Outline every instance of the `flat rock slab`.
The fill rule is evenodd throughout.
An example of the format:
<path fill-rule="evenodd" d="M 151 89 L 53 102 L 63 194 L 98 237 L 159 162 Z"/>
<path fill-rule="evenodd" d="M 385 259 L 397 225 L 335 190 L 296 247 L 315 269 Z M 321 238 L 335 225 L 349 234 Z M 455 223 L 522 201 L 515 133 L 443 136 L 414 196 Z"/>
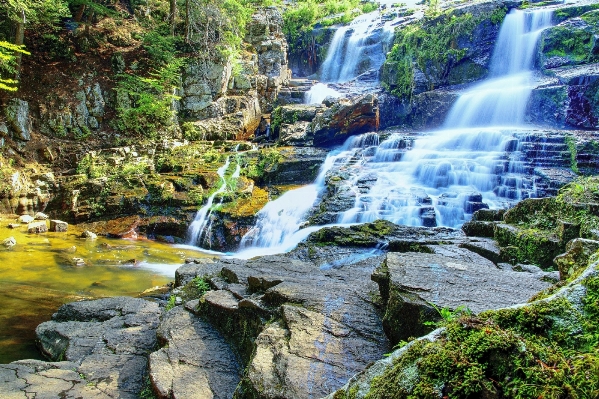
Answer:
<path fill-rule="evenodd" d="M 156 342 L 155 331 L 158 325 L 160 313 L 158 304 L 141 299 L 125 297 L 116 297 L 89 301 L 74 302 L 64 305 L 52 316 L 52 320 L 41 324 L 35 329 L 41 350 L 50 358 L 54 360 L 63 359 L 73 361 L 80 361 L 87 356 L 92 354 L 145 355 L 155 348 Z"/>
<path fill-rule="evenodd" d="M 385 330 L 391 338 L 392 342 L 423 335 L 426 331 L 425 321 L 432 321 L 439 318 L 438 312 L 431 304 L 439 308 L 454 310 L 461 306 L 466 307 L 476 314 L 485 310 L 500 308 L 526 302 L 529 298 L 540 291 L 549 287 L 550 283 L 542 281 L 534 274 L 502 270 L 477 261 L 476 254 L 456 256 L 422 253 L 396 253 L 392 252 L 387 254 L 386 261 L 373 275 L 373 279 L 379 283 L 381 294 L 387 303 L 385 315 L 383 321 Z"/>
<path fill-rule="evenodd" d="M 231 399 L 241 377 L 241 369 L 236 358 L 231 349 L 222 336 L 208 323 L 179 306 L 169 311 L 165 316 L 158 330 L 159 339 L 165 346 L 150 355 L 150 375 L 154 390 L 160 398 L 178 399 L 197 398 Z"/>
<path fill-rule="evenodd" d="M 48 362 L 36 360 L 22 360 L 0 366 L 0 397 L 4 399 L 54 399 L 58 398 L 69 399 L 110 399 L 114 398 L 137 399 L 142 386 L 143 370 L 145 370 L 145 359 L 141 358 L 138 362 L 144 362 L 141 376 L 139 366 L 128 361 L 122 357 L 113 356 L 110 363 L 103 359 L 90 359 L 82 365 L 72 362 Z M 122 361 L 137 368 L 127 375 L 120 370 Z M 99 361 L 99 364 L 91 364 L 95 361 Z"/>

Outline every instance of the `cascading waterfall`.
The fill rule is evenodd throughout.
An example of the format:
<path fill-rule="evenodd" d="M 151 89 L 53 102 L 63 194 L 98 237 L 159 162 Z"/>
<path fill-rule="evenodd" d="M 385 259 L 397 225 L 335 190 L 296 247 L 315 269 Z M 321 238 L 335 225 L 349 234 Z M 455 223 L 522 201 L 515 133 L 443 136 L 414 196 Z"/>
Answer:
<path fill-rule="evenodd" d="M 193 221 L 188 229 L 188 245 L 196 245 L 200 243 L 202 238 L 208 229 L 206 229 L 212 210 L 214 200 L 217 195 L 223 193 L 226 189 L 226 185 L 225 174 L 230 164 L 230 158 L 227 157 L 225 164 L 216 171 L 221 180 L 221 185 L 218 190 L 213 193 L 208 199 L 206 205 L 199 209 Z"/>
<path fill-rule="evenodd" d="M 282 252 L 293 247 L 315 229 L 300 229 L 305 217 L 312 208 L 314 204 L 325 188 L 325 176 L 334 167 L 338 168 L 351 162 L 358 151 L 364 148 L 378 145 L 378 136 L 375 132 L 363 135 L 350 137 L 341 148 L 330 153 L 325 160 L 314 183 L 285 193 L 275 200 L 268 203 L 257 215 L 256 225 L 241 239 L 240 249 L 245 256 L 251 257 L 254 253 L 261 254 Z M 247 250 L 253 248 L 258 250 Z"/>
<path fill-rule="evenodd" d="M 320 83 L 313 86 L 305 95 L 304 104 L 320 104 L 327 96 L 340 97 L 341 93 L 330 87 L 327 83 L 343 83 L 356 78 L 360 71 L 367 69 L 378 71 L 384 62 L 393 34 L 393 21 L 383 21 L 381 13 L 377 10 L 360 16 L 353 20 L 350 25 L 337 29 L 330 44 L 325 61 L 323 63 L 320 74 Z"/>
<path fill-rule="evenodd" d="M 534 61 L 534 53 L 539 36 L 543 30 L 551 25 L 552 11 L 540 10 L 532 12 L 514 10 L 507 15 L 501 28 L 493 54 L 490 67 L 490 78 L 461 95 L 450 111 L 444 125 L 448 128 L 481 126 L 518 125 L 523 123 L 527 102 L 534 87 L 534 75 L 532 70 Z"/>
<path fill-rule="evenodd" d="M 315 201 L 324 190 L 324 175 L 340 168 L 340 162 L 349 165 L 353 162 L 359 163 L 359 167 L 345 169 L 345 175 L 350 170 L 347 184 L 355 194 L 355 203 L 352 208 L 339 213 L 337 222 L 342 225 L 386 219 L 399 224 L 432 226 L 439 225 L 457 227 L 469 218 L 474 211 L 489 206 L 504 206 L 513 201 L 535 195 L 534 182 L 524 175 L 524 161 L 513 131 L 523 123 L 525 106 L 534 83 L 532 69 L 534 49 L 540 32 L 551 24 L 551 12 L 543 10 L 526 11 L 512 10 L 503 22 L 490 67 L 490 78 L 461 95 L 452 108 L 445 123 L 445 130 L 430 133 L 414 141 L 412 149 L 401 135 L 392 135 L 381 143 L 370 134 L 350 138 L 342 148 L 329 154 L 315 184 L 291 191 L 269 204 L 259 213 L 257 225 L 243 239 L 241 248 L 253 255 L 277 252 L 288 249 L 319 227 L 300 228 Z M 337 44 L 331 46 L 330 59 L 341 59 L 342 42 L 351 27 L 338 33 Z M 323 68 L 323 75 L 331 79 L 340 79 L 344 72 L 334 76 Z"/>

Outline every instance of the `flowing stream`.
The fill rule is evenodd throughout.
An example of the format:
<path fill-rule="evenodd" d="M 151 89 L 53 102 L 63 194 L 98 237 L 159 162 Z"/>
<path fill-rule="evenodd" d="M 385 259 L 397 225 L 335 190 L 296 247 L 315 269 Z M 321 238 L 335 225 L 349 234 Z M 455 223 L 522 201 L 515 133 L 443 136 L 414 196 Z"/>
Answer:
<path fill-rule="evenodd" d="M 333 37 L 320 72 L 320 83 L 313 86 L 305 95 L 304 103 L 309 104 L 320 104 L 327 97 L 341 97 L 341 93 L 328 85 L 328 83 L 343 83 L 356 78 L 359 74 L 368 70 L 378 71 L 384 62 L 393 37 L 394 25 L 394 19 L 385 20 L 379 9 L 370 13 L 364 14 L 353 20 L 348 26 L 344 26 L 337 29 Z"/>
<path fill-rule="evenodd" d="M 426 133 L 414 140 L 395 134 L 380 142 L 378 134 L 372 133 L 350 138 L 341 148 L 329 154 L 314 184 L 289 192 L 267 205 L 258 215 L 256 226 L 243 238 L 240 256 L 279 252 L 292 248 L 311 232 L 323 226 L 302 228 L 314 205 L 324 193 L 327 176 L 341 175 L 355 200 L 353 206 L 337 213 L 336 224 L 343 225 L 386 219 L 398 224 L 417 226 L 441 226 L 458 227 L 470 218 L 474 211 L 488 207 L 505 207 L 524 198 L 536 196 L 534 181 L 524 173 L 525 160 L 519 150 L 520 143 L 514 134 L 523 124 L 525 107 L 534 84 L 533 61 L 534 50 L 541 30 L 551 25 L 551 11 L 541 10 L 526 11 L 512 10 L 503 22 L 491 62 L 489 78 L 465 91 L 455 103 L 444 124 L 444 130 Z M 340 29 L 333 40 L 322 74 L 325 81 L 338 81 L 350 78 L 355 71 L 355 60 L 362 44 L 361 38 L 371 30 L 369 14 L 358 19 L 348 27 Z"/>
<path fill-rule="evenodd" d="M 221 180 L 221 185 L 208 199 L 206 205 L 199 209 L 193 221 L 188 229 L 188 245 L 195 245 L 201 243 L 202 237 L 211 230 L 207 227 L 209 221 L 215 197 L 219 194 L 223 193 L 226 189 L 227 185 L 225 178 L 225 174 L 230 164 L 230 159 L 228 156 L 224 165 L 217 170 L 217 173 Z"/>

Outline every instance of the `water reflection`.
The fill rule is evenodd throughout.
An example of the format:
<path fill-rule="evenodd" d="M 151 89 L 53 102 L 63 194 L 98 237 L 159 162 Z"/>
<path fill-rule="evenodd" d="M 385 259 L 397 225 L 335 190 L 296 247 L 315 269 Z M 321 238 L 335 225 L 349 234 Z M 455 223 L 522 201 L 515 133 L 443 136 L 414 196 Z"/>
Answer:
<path fill-rule="evenodd" d="M 41 358 L 34 345 L 36 326 L 43 321 L 48 320 L 61 304 L 78 299 L 125 295 L 135 296 L 149 288 L 166 284 L 174 278 L 175 270 L 189 257 L 214 256 L 182 248 L 174 248 L 169 245 L 147 240 L 134 241 L 100 238 L 93 240 L 82 239 L 77 232 L 59 233 L 27 234 L 26 224 L 16 230 L 5 227 L 14 220 L 5 218 L 0 221 L 0 242 L 10 236 L 16 237 L 17 245 L 9 249 L 0 245 L 0 346 L 0 364 L 24 358 Z"/>

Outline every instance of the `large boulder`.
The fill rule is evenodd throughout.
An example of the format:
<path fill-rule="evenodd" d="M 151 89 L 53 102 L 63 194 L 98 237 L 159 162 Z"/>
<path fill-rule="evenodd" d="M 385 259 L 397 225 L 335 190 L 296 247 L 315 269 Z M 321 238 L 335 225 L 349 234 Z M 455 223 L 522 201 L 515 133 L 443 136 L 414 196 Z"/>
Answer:
<path fill-rule="evenodd" d="M 552 295 L 539 298 L 534 301 L 484 313 L 476 317 L 463 315 L 429 334 L 404 345 L 354 377 L 338 391 L 330 395 L 326 399 L 354 398 L 419 397 L 421 392 L 429 392 L 432 398 L 459 392 L 465 386 L 461 383 L 467 379 L 472 382 L 468 395 L 484 398 L 497 398 L 512 394 L 514 390 L 531 389 L 530 380 L 517 377 L 523 373 L 530 375 L 543 375 L 543 384 L 532 387 L 531 395 L 536 397 L 551 392 L 566 395 L 585 395 L 585 387 L 573 382 L 577 377 L 576 373 L 588 371 L 588 364 L 576 361 L 593 358 L 594 354 L 585 339 L 576 340 L 572 337 L 584 337 L 596 328 L 595 314 L 589 312 L 597 292 L 598 263 L 593 263 L 584 269 L 579 277 L 556 290 Z M 556 356 L 564 361 L 556 363 L 548 374 L 544 356 Z M 589 373 L 588 384 L 597 384 L 597 376 Z"/>
<path fill-rule="evenodd" d="M 533 274 L 500 270 L 491 262 L 476 254 L 465 249 L 440 246 L 443 252 L 430 254 L 422 253 L 388 253 L 385 261 L 375 272 L 372 277 L 379 285 L 385 305 L 384 328 L 392 343 L 423 335 L 429 330 L 425 323 L 441 319 L 439 311 L 443 309 L 455 310 L 461 307 L 466 308 L 476 314 L 489 309 L 496 309 L 524 302 L 538 292 L 551 286 Z"/>
<path fill-rule="evenodd" d="M 44 362 L 36 360 L 23 360 L 0 366 L 0 396 L 8 398 L 26 398 L 32 395 L 39 398 L 50 398 L 63 397 L 68 399 L 83 398 L 112 398 L 117 397 L 127 399 L 139 398 L 144 385 L 144 378 L 147 367 L 147 356 L 157 346 L 156 335 L 160 314 L 158 304 L 141 299 L 122 297 L 70 303 L 62 306 L 53 316 L 51 321 L 40 324 L 36 330 L 39 345 L 43 353 L 55 362 Z"/>
<path fill-rule="evenodd" d="M 14 139 L 24 141 L 29 141 L 31 138 L 31 122 L 29 118 L 29 105 L 26 101 L 16 98 L 9 101 L 5 109 L 5 116 L 8 123 L 12 130 Z"/>
<path fill-rule="evenodd" d="M 380 261 L 381 257 L 361 256 L 356 262 L 354 249 L 340 249 L 335 252 L 336 260 L 346 259 L 334 267 L 329 263 L 318 264 L 306 259 L 304 249 L 294 254 L 270 256 L 248 260 L 222 260 L 213 264 L 188 264 L 178 270 L 178 281 L 187 281 L 195 276 L 206 275 L 212 286 L 219 289 L 208 293 L 199 302 L 198 311 L 224 334 L 248 365 L 244 378 L 235 395 L 241 397 L 276 398 L 284 397 L 305 398 L 325 396 L 341 385 L 350 377 L 384 354 L 388 347 L 377 313 L 368 293 L 376 288 L 376 284 L 367 281 L 369 274 Z"/>
<path fill-rule="evenodd" d="M 344 99 L 337 100 L 332 106 L 316 116 L 313 121 L 314 145 L 319 146 L 329 146 L 341 144 L 350 136 L 366 132 L 374 131 L 378 130 L 380 122 L 379 117 L 378 100 L 376 96 L 372 94 L 367 94 L 350 100 Z"/>

